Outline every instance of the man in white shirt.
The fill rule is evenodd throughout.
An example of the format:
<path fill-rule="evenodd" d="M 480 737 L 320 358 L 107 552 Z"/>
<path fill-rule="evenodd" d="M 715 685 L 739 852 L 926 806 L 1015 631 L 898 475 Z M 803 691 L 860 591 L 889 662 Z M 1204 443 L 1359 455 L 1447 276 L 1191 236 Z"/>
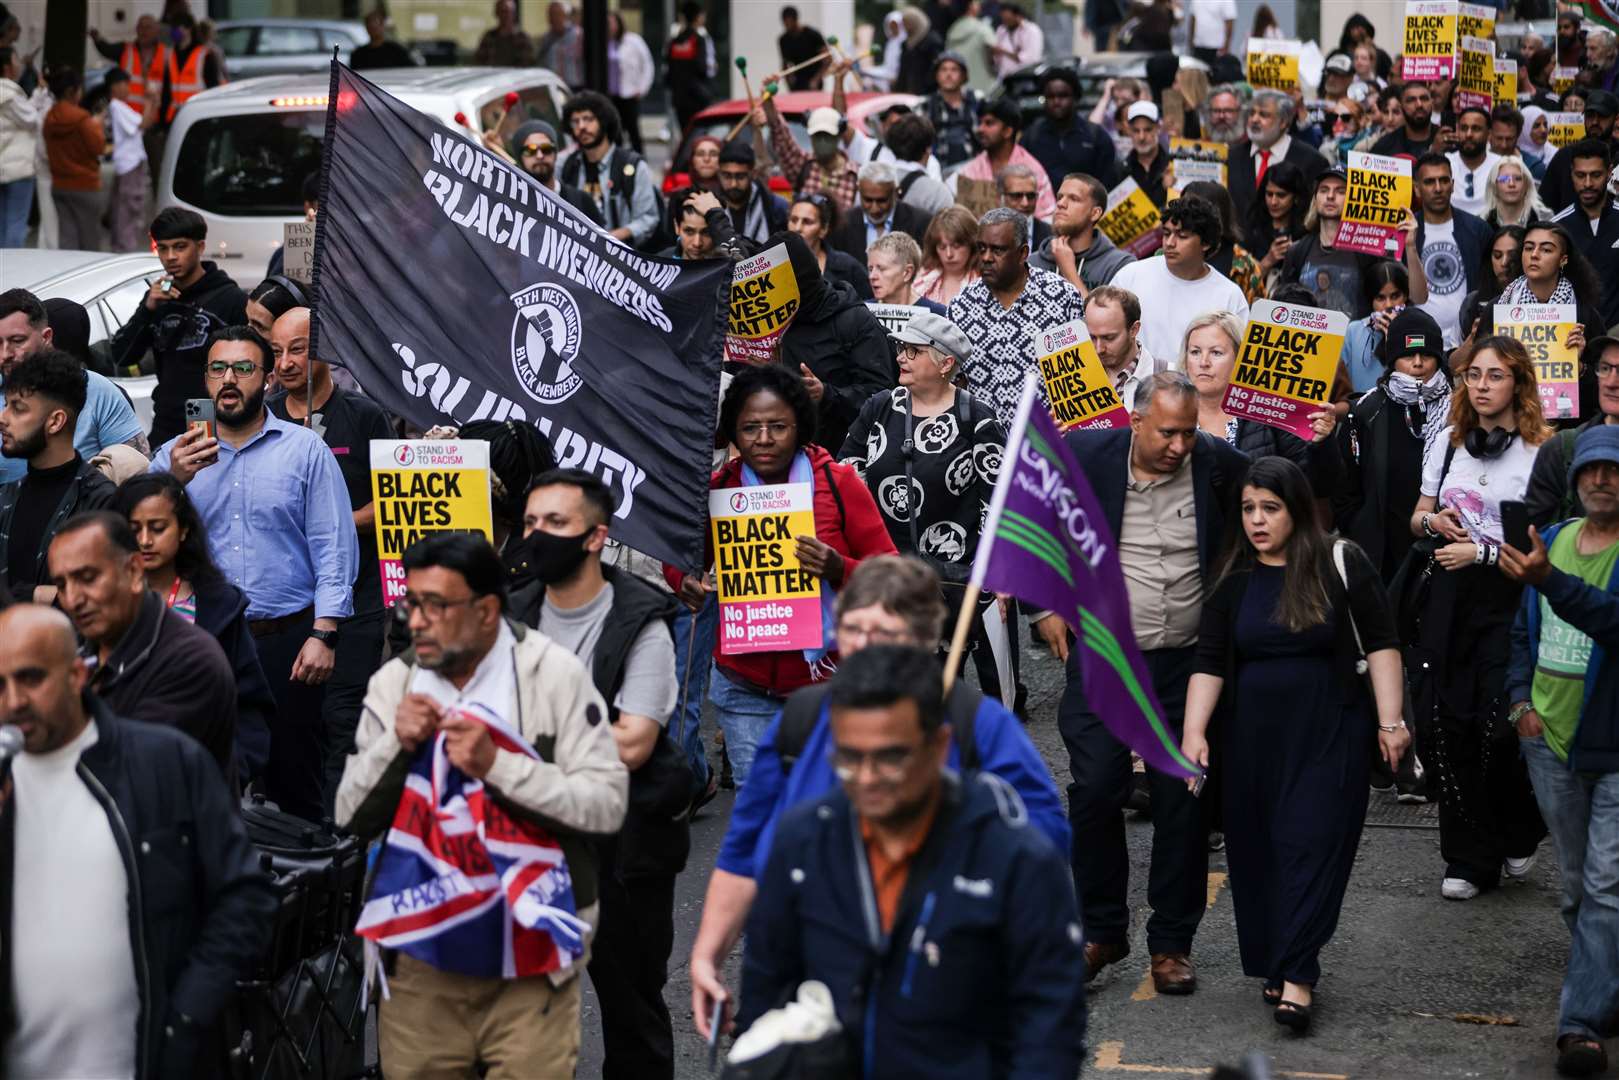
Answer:
<path fill-rule="evenodd" d="M 1232 36 L 1237 16 L 1236 0 L 1191 0 L 1187 10 L 1190 24 L 1190 38 L 1193 55 L 1211 65 L 1218 56 L 1229 54 Z"/>
<path fill-rule="evenodd" d="M 1092 290 L 1087 297 L 1084 319 L 1099 358 L 1111 378 L 1125 408 L 1133 409 L 1138 388 L 1149 378 L 1166 367 L 1152 355 L 1141 341 L 1141 305 L 1137 295 L 1116 286 L 1104 285 Z"/>
<path fill-rule="evenodd" d="M 1207 264 L 1206 256 L 1220 245 L 1222 228 L 1218 211 L 1204 199 L 1182 197 L 1167 204 L 1162 212 L 1163 238 L 1162 256 L 1141 260 L 1121 268 L 1110 284 L 1151 300 L 1142 317 L 1141 341 L 1151 355 L 1164 358 L 1169 367 L 1178 370 L 1182 343 L 1187 325 L 1197 316 L 1212 311 L 1230 311 L 1245 325 L 1249 308 L 1243 291 L 1230 280 Z"/>
<path fill-rule="evenodd" d="M 1491 169 L 1501 157 L 1489 148 L 1490 116 L 1484 108 L 1469 105 L 1459 112 L 1456 123 L 1457 148 L 1446 155 L 1451 165 L 1454 183 L 1451 206 L 1482 218 L 1486 212 L 1485 185 Z"/>
<path fill-rule="evenodd" d="M 1461 337 L 1460 310 L 1467 291 L 1484 286 L 1477 278 L 1483 271 L 1483 264 L 1492 233 L 1483 220 L 1454 206 L 1452 197 L 1456 186 L 1448 158 L 1432 151 L 1417 160 L 1414 169 L 1414 190 L 1420 206 L 1419 225 L 1415 240 L 1428 288 L 1428 300 L 1420 306 L 1433 317 L 1441 329 L 1446 350 L 1456 348 Z"/>
<path fill-rule="evenodd" d="M 115 176 L 110 207 L 112 250 L 119 252 L 143 251 L 149 247 L 147 228 L 150 218 L 148 210 L 148 193 L 150 186 L 148 158 L 143 139 L 144 133 L 157 119 L 157 104 L 155 98 L 151 100 L 144 114 L 130 103 L 130 75 L 120 68 L 114 68 L 105 79 L 111 98 L 108 109 L 113 145 L 112 160 Z"/>
<path fill-rule="evenodd" d="M 990 51 L 995 58 L 998 75 L 1004 76 L 1037 62 L 1044 58 L 1045 47 L 1043 30 L 1027 17 L 1022 7 L 1015 3 L 1001 3 L 999 10 L 1001 26 L 996 30 L 996 40 Z"/>

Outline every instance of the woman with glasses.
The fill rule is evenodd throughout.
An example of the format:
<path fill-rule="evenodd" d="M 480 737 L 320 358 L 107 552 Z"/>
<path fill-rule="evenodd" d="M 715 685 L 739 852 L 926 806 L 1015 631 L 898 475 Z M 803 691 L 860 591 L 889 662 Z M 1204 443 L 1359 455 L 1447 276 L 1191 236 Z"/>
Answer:
<path fill-rule="evenodd" d="M 1409 526 L 1417 541 L 1393 588 L 1411 625 L 1402 626 L 1423 761 L 1440 802 L 1440 851 L 1446 865 L 1440 895 L 1462 902 L 1498 885 L 1502 873 L 1518 879 L 1530 872 L 1538 842 L 1546 834 L 1512 733 L 1505 725 L 1505 678 L 1511 624 L 1521 589 L 1495 569 L 1503 535 L 1502 503 L 1524 498 L 1537 450 L 1552 434 L 1543 417 L 1533 364 L 1523 344 L 1511 338 L 1490 335 L 1451 358 L 1465 388 L 1453 397 L 1448 426 L 1426 445 L 1419 498 Z"/>
<path fill-rule="evenodd" d="M 924 298 L 946 306 L 969 284 L 978 278 L 977 265 L 977 245 L 978 223 L 969 210 L 957 205 L 935 215 L 924 234 L 922 246 L 922 271 L 916 281 L 916 291 Z"/>
<path fill-rule="evenodd" d="M 1245 233 L 1247 249 L 1259 254 L 1258 272 L 1265 284 L 1267 294 L 1273 286 L 1293 241 L 1305 234 L 1304 220 L 1310 205 L 1308 181 L 1302 169 L 1295 163 L 1283 160 L 1275 162 L 1266 170 L 1262 187 L 1262 197 L 1250 203 Z"/>
<path fill-rule="evenodd" d="M 710 192 L 717 195 L 721 194 L 721 185 L 719 177 L 720 159 L 724 144 L 719 137 L 705 134 L 697 137 L 693 142 L 687 169 L 691 188 Z"/>
<path fill-rule="evenodd" d="M 1539 198 L 1535 179 L 1523 158 L 1514 155 L 1500 158 L 1490 169 L 1485 179 L 1485 220 L 1493 229 L 1508 225 L 1525 226 L 1552 218 L 1552 213 Z"/>
<path fill-rule="evenodd" d="M 824 623 L 831 625 L 830 599 L 863 558 L 896 552 L 875 503 L 854 468 L 834 462 L 829 452 L 814 444 L 817 410 L 800 376 L 781 365 L 749 367 L 736 374 L 721 403 L 720 436 L 740 453 L 714 473 L 708 486 L 714 490 L 807 482 L 813 489 L 814 533 L 793 537 L 793 549 L 801 566 L 821 580 Z M 717 640 L 709 690 L 738 789 L 745 785 L 761 734 L 790 692 L 827 677 L 837 664 L 835 644 L 828 635 L 824 648 L 727 653 L 723 634 Z M 666 564 L 663 573 L 682 601 L 695 613 L 714 589 L 706 574 L 694 574 Z"/>
<path fill-rule="evenodd" d="M 1303 1034 L 1311 1024 L 1314 989 L 1321 975 L 1319 953 L 1333 938 L 1367 810 L 1370 753 L 1374 738 L 1382 759 L 1394 769 L 1407 749 L 1399 641 L 1386 592 L 1372 565 L 1355 544 L 1330 537 L 1316 521 L 1311 489 L 1301 470 L 1283 458 L 1254 461 L 1240 495 L 1241 531 L 1232 530 L 1215 584 L 1203 605 L 1194 672 L 1187 687 L 1182 746 L 1184 755 L 1207 768 L 1213 757 L 1222 774 L 1223 816 L 1242 968 L 1246 975 L 1262 980 L 1262 997 L 1278 1022 Z M 1209 722 L 1222 700 L 1228 706 L 1215 747 L 1208 740 Z"/>
<path fill-rule="evenodd" d="M 829 247 L 827 240 L 838 224 L 838 206 L 830 197 L 818 193 L 799 197 L 791 204 L 786 228 L 802 237 L 814 255 L 825 277 L 833 281 L 841 281 L 851 286 L 862 300 L 872 300 L 871 284 L 866 268 L 846 253 Z"/>
<path fill-rule="evenodd" d="M 944 305 L 920 296 L 915 284 L 921 261 L 921 250 L 915 240 L 905 233 L 896 231 L 880 237 L 869 246 L 867 252 L 868 277 L 875 303 L 919 307 L 941 316 L 947 311 Z"/>
<path fill-rule="evenodd" d="M 232 667 L 238 694 L 237 735 L 237 774 L 244 785 L 260 773 L 268 759 L 271 724 L 276 716 L 276 703 L 263 670 L 246 617 L 246 594 L 226 580 L 211 558 L 204 523 L 180 481 L 168 472 L 151 472 L 132 477 L 119 486 L 109 508 L 129 520 L 138 545 L 147 588 L 163 599 L 170 612 L 204 629 L 216 639 Z"/>

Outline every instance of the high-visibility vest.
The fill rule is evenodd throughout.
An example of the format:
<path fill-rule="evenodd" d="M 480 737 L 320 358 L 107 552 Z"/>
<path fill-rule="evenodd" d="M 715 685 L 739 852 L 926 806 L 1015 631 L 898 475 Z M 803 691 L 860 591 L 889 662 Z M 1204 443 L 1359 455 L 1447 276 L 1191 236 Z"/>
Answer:
<path fill-rule="evenodd" d="M 161 42 L 155 43 L 150 64 L 143 70 L 140 64 L 139 50 L 134 42 L 128 42 L 123 47 L 119 66 L 129 74 L 129 104 L 138 111 L 145 112 L 148 86 L 153 97 L 160 95 L 164 74 L 170 63 L 170 50 Z"/>
<path fill-rule="evenodd" d="M 168 74 L 170 89 L 170 104 L 165 117 L 165 122 L 172 122 L 177 110 L 188 99 L 206 88 L 204 80 L 204 66 L 208 50 L 201 46 L 193 46 L 183 68 L 177 67 L 173 54 L 169 57 Z"/>

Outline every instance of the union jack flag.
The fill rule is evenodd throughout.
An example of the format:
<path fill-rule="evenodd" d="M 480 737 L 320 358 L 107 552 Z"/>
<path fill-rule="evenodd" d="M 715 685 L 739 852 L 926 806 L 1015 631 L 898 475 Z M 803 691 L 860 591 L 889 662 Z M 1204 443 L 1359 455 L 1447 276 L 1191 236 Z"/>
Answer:
<path fill-rule="evenodd" d="M 445 751 L 446 735 L 442 733 L 416 752 L 392 826 L 377 862 L 370 895 L 361 912 L 356 932 L 381 946 L 400 950 L 439 970 L 481 977 L 528 977 L 566 969 L 582 956 L 590 926 L 577 917 L 569 871 L 560 845 L 542 826 L 510 816 L 490 795 L 483 783 L 452 767 Z M 538 760 L 540 755 L 490 709 L 473 703 L 462 714 L 484 724 L 497 748 Z"/>

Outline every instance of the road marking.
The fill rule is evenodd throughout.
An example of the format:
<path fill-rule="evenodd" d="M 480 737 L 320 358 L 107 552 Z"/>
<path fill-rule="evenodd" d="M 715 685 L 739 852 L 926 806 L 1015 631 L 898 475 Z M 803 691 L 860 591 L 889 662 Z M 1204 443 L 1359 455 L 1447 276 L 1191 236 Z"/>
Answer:
<path fill-rule="evenodd" d="M 1212 909 L 1220 891 L 1226 883 L 1228 875 L 1223 872 L 1209 872 L 1207 882 L 1207 896 L 1206 909 Z M 1158 996 L 1152 979 L 1149 963 L 1148 972 L 1131 996 L 1132 1001 L 1145 1001 L 1154 999 Z"/>
<path fill-rule="evenodd" d="M 1122 1060 L 1124 1045 L 1122 1041 L 1105 1041 L 1099 1045 L 1093 1067 L 1098 1071 L 1201 1077 L 1207 1077 L 1212 1070 L 1212 1066 L 1173 1066 L 1127 1063 Z M 1270 1074 L 1277 1077 L 1287 1077 L 1296 1080 L 1350 1080 L 1348 1074 L 1335 1074 L 1297 1071 L 1279 1070 Z"/>

